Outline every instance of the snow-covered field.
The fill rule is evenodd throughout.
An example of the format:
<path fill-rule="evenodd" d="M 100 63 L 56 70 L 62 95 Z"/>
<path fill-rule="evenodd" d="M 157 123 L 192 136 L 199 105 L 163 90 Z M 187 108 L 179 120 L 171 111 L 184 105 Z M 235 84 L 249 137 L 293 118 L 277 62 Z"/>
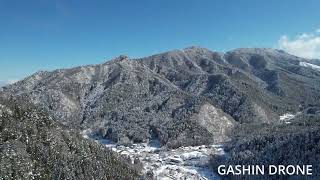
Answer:
<path fill-rule="evenodd" d="M 85 138 L 92 138 L 97 142 L 103 144 L 107 147 L 121 155 L 129 157 L 133 161 L 138 158 L 143 165 L 143 173 L 151 174 L 158 179 L 165 180 L 178 180 L 182 179 L 193 180 L 204 180 L 219 179 L 217 175 L 214 174 L 212 169 L 208 166 L 210 159 L 210 155 L 217 154 L 224 155 L 223 149 L 221 145 L 209 145 L 195 146 L 181 147 L 177 149 L 170 150 L 160 147 L 158 142 L 154 141 L 148 144 L 146 143 L 134 144 L 130 146 L 117 145 L 108 140 L 104 139 L 100 139 L 89 135 L 88 131 L 84 131 L 83 134 Z"/>

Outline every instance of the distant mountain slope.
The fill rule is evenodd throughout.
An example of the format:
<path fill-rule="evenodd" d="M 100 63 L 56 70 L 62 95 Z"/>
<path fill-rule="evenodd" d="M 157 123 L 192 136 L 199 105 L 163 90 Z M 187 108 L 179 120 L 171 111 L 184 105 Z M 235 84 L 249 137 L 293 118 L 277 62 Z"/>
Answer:
<path fill-rule="evenodd" d="M 157 137 L 163 145 L 174 147 L 185 145 L 193 145 L 224 141 L 228 138 L 228 133 L 237 123 L 278 123 L 279 115 L 289 111 L 296 112 L 308 104 L 320 104 L 320 72 L 311 68 L 300 66 L 300 62 L 305 60 L 278 50 L 268 49 L 238 49 L 225 53 L 213 52 L 204 48 L 192 47 L 181 50 L 176 50 L 139 59 L 132 59 L 122 56 L 102 64 L 78 67 L 70 69 L 63 69 L 50 72 L 39 72 L 13 85 L 4 88 L 4 92 L 16 96 L 26 96 L 35 104 L 45 107 L 58 121 L 72 128 L 89 129 L 102 136 L 121 143 L 138 142 L 144 142 Z"/>
<path fill-rule="evenodd" d="M 75 131 L 67 130 L 47 116 L 45 112 L 21 100 L 15 99 L 8 100 L 7 97 L 0 96 L 0 179 L 85 179 L 138 179 L 139 175 L 137 171 L 132 168 L 133 166 L 126 163 L 115 154 L 107 150 L 102 146 L 88 140 L 84 139 Z"/>

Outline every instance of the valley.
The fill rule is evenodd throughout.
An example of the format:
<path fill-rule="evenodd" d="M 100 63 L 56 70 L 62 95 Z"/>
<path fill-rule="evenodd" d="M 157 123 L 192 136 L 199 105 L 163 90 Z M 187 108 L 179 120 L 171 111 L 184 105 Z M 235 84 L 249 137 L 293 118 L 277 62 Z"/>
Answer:
<path fill-rule="evenodd" d="M 167 180 L 179 179 L 202 180 L 220 179 L 217 175 L 213 173 L 212 168 L 210 165 L 211 156 L 215 155 L 224 156 L 224 153 L 222 145 L 210 145 L 192 146 L 180 147 L 176 149 L 168 149 L 160 146 L 159 140 L 153 140 L 149 143 L 144 143 L 127 145 L 118 145 L 109 140 L 105 139 L 101 139 L 101 137 L 90 135 L 90 130 L 85 130 L 87 131 L 82 132 L 83 137 L 89 139 L 93 140 L 97 143 L 101 144 L 122 156 L 130 159 L 133 165 L 138 159 L 143 167 L 141 172 L 146 176 L 152 178 Z"/>

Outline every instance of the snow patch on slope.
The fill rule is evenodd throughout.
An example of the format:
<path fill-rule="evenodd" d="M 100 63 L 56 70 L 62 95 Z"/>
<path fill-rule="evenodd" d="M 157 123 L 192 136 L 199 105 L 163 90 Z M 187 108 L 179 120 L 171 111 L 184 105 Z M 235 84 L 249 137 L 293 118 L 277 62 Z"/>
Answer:
<path fill-rule="evenodd" d="M 299 65 L 305 67 L 312 68 L 312 69 L 320 71 L 320 66 L 305 62 L 300 62 Z"/>
<path fill-rule="evenodd" d="M 290 120 L 291 120 L 297 116 L 298 115 L 302 113 L 300 112 L 299 112 L 295 114 L 287 113 L 284 114 L 279 117 L 280 122 L 284 122 L 286 124 L 290 124 L 291 123 Z"/>

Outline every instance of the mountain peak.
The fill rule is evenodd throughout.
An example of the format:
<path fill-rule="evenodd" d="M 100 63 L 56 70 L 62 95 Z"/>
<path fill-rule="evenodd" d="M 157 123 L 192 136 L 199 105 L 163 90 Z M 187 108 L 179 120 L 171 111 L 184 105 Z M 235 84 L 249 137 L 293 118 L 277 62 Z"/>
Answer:
<path fill-rule="evenodd" d="M 186 52 L 187 51 L 204 52 L 207 52 L 211 50 L 208 49 L 203 47 L 197 46 L 189 46 L 191 47 L 187 47 L 182 50 Z"/>
<path fill-rule="evenodd" d="M 127 60 L 130 58 L 126 55 L 121 55 L 113 59 L 115 61 L 122 61 Z"/>

